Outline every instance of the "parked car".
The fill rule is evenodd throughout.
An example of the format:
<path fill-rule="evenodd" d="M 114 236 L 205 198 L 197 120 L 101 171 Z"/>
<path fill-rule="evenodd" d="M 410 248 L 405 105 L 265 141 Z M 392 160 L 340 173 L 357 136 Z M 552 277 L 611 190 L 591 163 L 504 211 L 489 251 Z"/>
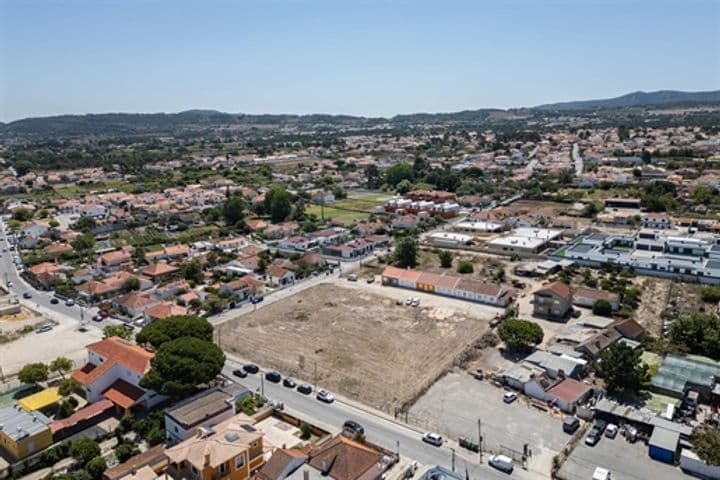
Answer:
<path fill-rule="evenodd" d="M 252 297 L 251 298 L 251 302 L 252 304 L 256 304 L 261 302 L 265 299 L 264 298 L 263 296 L 254 296 Z"/>
<path fill-rule="evenodd" d="M 295 388 L 296 386 L 296 382 L 292 379 L 293 378 L 287 377 L 283 379 L 283 386 L 284 386 L 288 388 Z"/>
<path fill-rule="evenodd" d="M 423 434 L 422 439 L 423 442 L 439 447 L 443 445 L 443 440 L 441 436 L 439 434 L 430 432 L 427 432 Z"/>
<path fill-rule="evenodd" d="M 585 444 L 589 446 L 593 446 L 597 444 L 601 437 L 606 427 L 607 423 L 603 421 L 599 421 L 595 423 L 595 424 L 588 435 L 586 436 L 585 440 Z"/>
<path fill-rule="evenodd" d="M 13 286 L 13 282 L 12 281 L 8 281 L 7 283 L 7 287 L 11 287 Z"/>
<path fill-rule="evenodd" d="M 45 324 L 41 326 L 36 330 L 37 335 L 38 334 L 43 333 L 52 330 L 53 326 L 49 324 Z"/>
<path fill-rule="evenodd" d="M 370 284 L 374 283 L 375 279 L 375 277 L 369 277 L 366 279 L 366 283 Z"/>
<path fill-rule="evenodd" d="M 509 404 L 514 402 L 518 398 L 516 393 L 514 392 L 505 392 L 503 396 L 503 400 L 504 402 Z"/>
<path fill-rule="evenodd" d="M 614 424 L 609 424 L 606 428 L 604 433 L 607 438 L 615 438 L 618 432 L 618 426 Z"/>
<path fill-rule="evenodd" d="M 28 299 L 32 298 L 32 293 L 30 292 L 24 292 L 23 294 L 23 298 Z"/>
<path fill-rule="evenodd" d="M 251 374 L 255 374 L 259 372 L 259 367 L 254 364 L 250 363 L 243 366 L 242 369 L 246 372 Z"/>
<path fill-rule="evenodd" d="M 312 386 L 308 384 L 302 384 L 297 387 L 298 392 L 303 394 L 308 395 L 312 393 Z"/>
<path fill-rule="evenodd" d="M 609 470 L 601 467 L 596 467 L 592 477 L 592 480 L 609 480 L 611 479 L 611 475 Z"/>
<path fill-rule="evenodd" d="M 321 401 L 327 403 L 332 403 L 334 400 L 334 396 L 329 392 L 323 389 L 320 389 L 317 393 L 316 398 Z"/>
<path fill-rule="evenodd" d="M 580 317 L 582 313 L 581 311 L 577 309 L 573 309 L 571 313 L 571 316 L 574 318 L 578 318 Z"/>
<path fill-rule="evenodd" d="M 411 304 L 411 306 L 415 307 L 419 306 L 420 302 L 421 301 L 417 298 L 413 298 Z"/>
<path fill-rule="evenodd" d="M 360 435 L 364 434 L 364 427 L 359 423 L 353 420 L 347 420 L 343 425 L 343 430 L 348 430 L 356 434 L 360 434 Z"/>
<path fill-rule="evenodd" d="M 50 299 L 50 303 L 54 305 L 58 304 L 59 303 L 59 299 L 55 297 L 54 297 Z"/>
<path fill-rule="evenodd" d="M 247 376 L 247 374 L 244 370 L 240 369 L 236 369 L 232 372 L 234 376 L 241 378 L 246 378 Z"/>
<path fill-rule="evenodd" d="M 505 472 L 509 474 L 513 471 L 513 463 L 512 459 L 506 456 L 497 454 L 499 455 L 492 455 L 487 463 L 497 469 Z"/>
<path fill-rule="evenodd" d="M 355 274 L 350 274 L 347 276 L 347 280 L 353 282 L 357 281 L 357 275 Z"/>
<path fill-rule="evenodd" d="M 101 315 L 97 314 L 92 317 L 92 320 L 96 322 L 99 322 L 103 320 L 103 317 Z"/>
<path fill-rule="evenodd" d="M 579 419 L 573 416 L 565 418 L 563 422 L 563 430 L 565 433 L 572 434 L 579 428 L 580 424 Z"/>
<path fill-rule="evenodd" d="M 281 375 L 279 372 L 275 371 L 269 371 L 265 373 L 265 379 L 273 383 L 279 383 L 281 380 Z"/>
<path fill-rule="evenodd" d="M 72 299 L 68 299 L 65 301 L 65 305 L 69 307 L 73 306 L 75 305 L 75 301 Z"/>
<path fill-rule="evenodd" d="M 475 379 L 479 380 L 483 380 L 484 378 L 484 373 L 482 369 L 476 369 L 472 371 L 472 375 Z"/>
<path fill-rule="evenodd" d="M 412 297 L 407 297 L 405 301 L 405 303 L 408 307 L 409 306 L 411 305 L 413 300 Z"/>

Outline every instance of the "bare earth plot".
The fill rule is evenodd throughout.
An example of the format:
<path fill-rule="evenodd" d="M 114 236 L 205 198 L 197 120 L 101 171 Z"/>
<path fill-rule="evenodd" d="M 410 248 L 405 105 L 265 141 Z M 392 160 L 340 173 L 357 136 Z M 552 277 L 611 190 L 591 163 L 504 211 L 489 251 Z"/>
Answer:
<path fill-rule="evenodd" d="M 309 382 L 314 382 L 316 361 L 319 385 L 388 412 L 413 399 L 428 387 L 452 365 L 453 359 L 485 332 L 489 318 L 485 320 L 430 306 L 412 307 L 397 305 L 396 300 L 374 292 L 328 284 L 321 284 L 221 325 L 218 334 L 220 346 L 225 350 Z"/>
<path fill-rule="evenodd" d="M 636 312 L 636 320 L 647 329 L 649 333 L 657 337 L 662 337 L 662 330 L 663 324 L 661 314 L 665 310 L 670 294 L 672 284 L 672 280 L 653 278 L 644 278 L 640 286 L 642 292 L 639 306 Z"/>

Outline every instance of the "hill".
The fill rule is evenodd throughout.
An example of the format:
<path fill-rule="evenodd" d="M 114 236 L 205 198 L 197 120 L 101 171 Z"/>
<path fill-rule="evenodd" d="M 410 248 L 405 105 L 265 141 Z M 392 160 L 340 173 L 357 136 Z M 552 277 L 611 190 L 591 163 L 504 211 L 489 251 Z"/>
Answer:
<path fill-rule="evenodd" d="M 701 92 L 687 92 L 666 90 L 651 92 L 638 91 L 614 98 L 564 102 L 542 105 L 534 108 L 541 110 L 553 110 L 557 111 L 568 110 L 587 110 L 651 106 L 658 105 L 668 105 L 675 104 L 679 105 L 720 103 L 720 90 Z"/>

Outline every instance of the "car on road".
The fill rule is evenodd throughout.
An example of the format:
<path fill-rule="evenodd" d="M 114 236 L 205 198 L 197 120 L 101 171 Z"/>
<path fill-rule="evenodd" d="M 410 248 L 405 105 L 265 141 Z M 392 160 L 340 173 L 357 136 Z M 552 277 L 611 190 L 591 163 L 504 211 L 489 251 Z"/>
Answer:
<path fill-rule="evenodd" d="M 320 389 L 317 393 L 316 398 L 321 401 L 325 403 L 331 403 L 334 401 L 334 397 L 331 393 L 326 390 L 322 389 Z"/>
<path fill-rule="evenodd" d="M 297 391 L 303 394 L 308 395 L 312 392 L 312 388 L 313 387 L 308 384 L 302 384 L 297 387 Z"/>
<path fill-rule="evenodd" d="M 423 433 L 422 440 L 423 442 L 439 447 L 443 445 L 443 438 L 439 434 L 430 432 Z"/>
<path fill-rule="evenodd" d="M 75 301 L 72 299 L 68 299 L 65 301 L 65 305 L 69 307 L 73 306 L 75 305 Z"/>
<path fill-rule="evenodd" d="M 32 298 L 32 293 L 30 292 L 24 292 L 23 294 L 23 298 L 28 299 Z"/>
<path fill-rule="evenodd" d="M 241 378 L 245 378 L 247 377 L 247 373 L 244 370 L 240 369 L 236 369 L 231 373 L 235 376 Z"/>
<path fill-rule="evenodd" d="M 92 320 L 96 322 L 100 322 L 104 319 L 103 318 L 101 315 L 97 314 L 92 317 Z"/>
<path fill-rule="evenodd" d="M 38 334 L 43 333 L 52 330 L 53 326 L 49 324 L 45 324 L 41 326 L 36 330 L 37 335 Z"/>
<path fill-rule="evenodd" d="M 269 371 L 265 373 L 265 379 L 273 383 L 279 383 L 281 380 L 281 375 L 279 372 L 275 371 Z"/>
<path fill-rule="evenodd" d="M 370 284 L 374 283 L 375 279 L 375 277 L 369 277 L 366 279 L 366 283 Z"/>
<path fill-rule="evenodd" d="M 566 418 L 563 422 L 563 430 L 565 433 L 572 434 L 580 427 L 580 423 L 577 417 L 571 416 Z"/>
<path fill-rule="evenodd" d="M 490 466 L 507 473 L 512 473 L 513 469 L 513 463 L 512 459 L 504 455 L 497 454 L 490 457 L 488 462 Z"/>
<path fill-rule="evenodd" d="M 50 299 L 50 303 L 54 305 L 58 304 L 59 303 L 59 299 L 54 297 Z"/>
<path fill-rule="evenodd" d="M 417 298 L 413 298 L 411 304 L 411 306 L 415 307 L 419 306 L 420 302 L 421 301 Z"/>
<path fill-rule="evenodd" d="M 261 302 L 265 299 L 264 298 L 263 296 L 254 296 L 252 297 L 251 298 L 251 302 L 252 304 L 256 304 Z"/>
<path fill-rule="evenodd" d="M 614 424 L 609 424 L 606 428 L 604 433 L 607 438 L 615 438 L 618 432 L 618 426 Z"/>
<path fill-rule="evenodd" d="M 246 372 L 251 374 L 255 374 L 259 372 L 259 367 L 254 364 L 251 363 L 243 365 L 242 369 Z"/>
<path fill-rule="evenodd" d="M 7 287 L 13 287 L 13 283 L 12 281 L 8 281 L 7 283 Z"/>
<path fill-rule="evenodd" d="M 508 404 L 513 403 L 518 398 L 516 393 L 514 392 L 505 392 L 503 395 L 503 401 Z"/>
<path fill-rule="evenodd" d="M 407 297 L 405 301 L 405 305 L 409 306 L 411 305 L 413 300 L 412 297 Z"/>
<path fill-rule="evenodd" d="M 357 281 L 357 275 L 355 274 L 350 274 L 349 276 L 348 274 L 347 280 L 353 282 Z"/>
<path fill-rule="evenodd" d="M 365 431 L 364 432 L 364 427 L 359 423 L 353 420 L 348 420 L 344 422 L 343 426 L 343 430 L 345 430 L 353 432 L 354 434 L 358 434 L 363 435 Z"/>
<path fill-rule="evenodd" d="M 285 377 L 282 382 L 283 386 L 287 387 L 288 388 L 294 388 L 296 387 L 296 383 L 293 379 L 289 377 Z"/>

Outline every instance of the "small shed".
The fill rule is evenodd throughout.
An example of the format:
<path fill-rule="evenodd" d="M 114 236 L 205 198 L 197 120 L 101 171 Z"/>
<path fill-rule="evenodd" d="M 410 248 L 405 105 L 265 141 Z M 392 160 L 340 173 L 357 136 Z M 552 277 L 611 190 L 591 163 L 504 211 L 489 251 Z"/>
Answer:
<path fill-rule="evenodd" d="M 675 462 L 677 455 L 680 436 L 679 432 L 669 430 L 659 427 L 654 428 L 649 441 L 649 456 L 656 460 L 671 464 Z"/>

